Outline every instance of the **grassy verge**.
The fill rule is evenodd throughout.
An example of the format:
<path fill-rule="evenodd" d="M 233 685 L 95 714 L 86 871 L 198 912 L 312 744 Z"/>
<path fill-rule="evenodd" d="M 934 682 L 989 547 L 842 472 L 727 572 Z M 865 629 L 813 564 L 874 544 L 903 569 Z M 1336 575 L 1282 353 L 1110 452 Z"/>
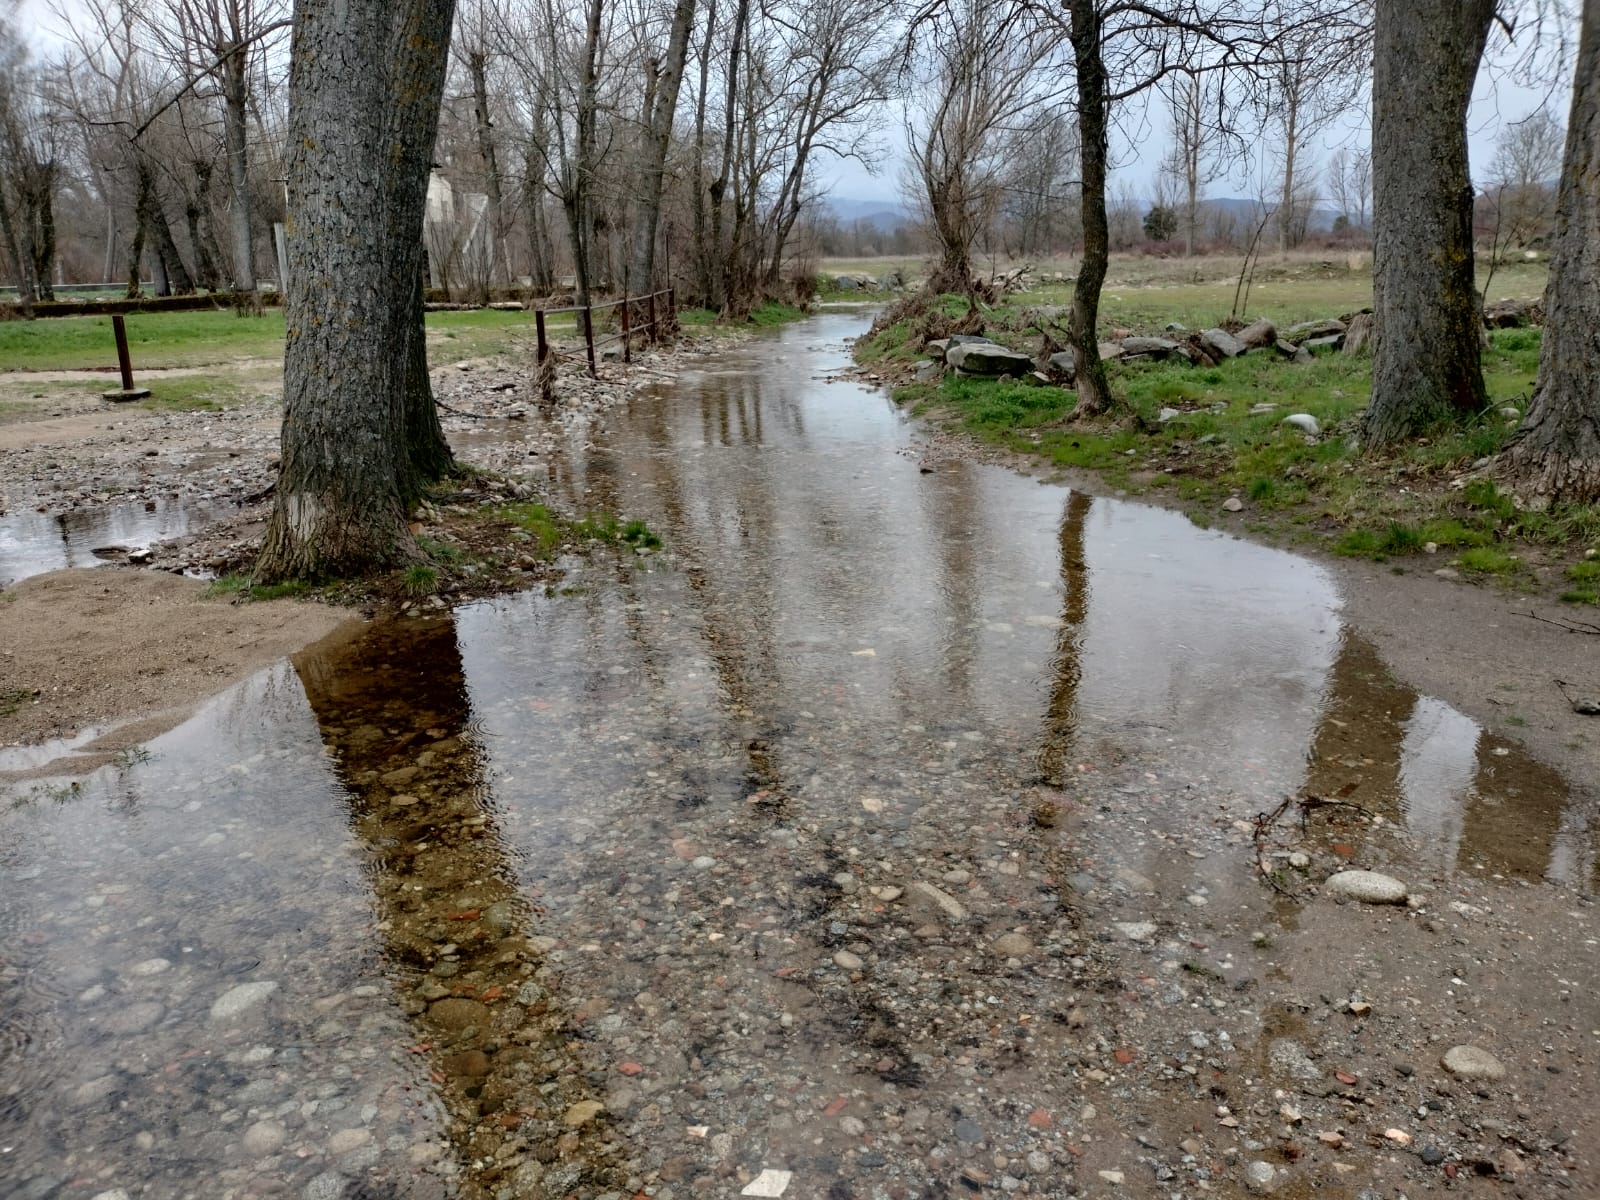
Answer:
<path fill-rule="evenodd" d="M 1328 353 L 1301 365 L 1261 351 L 1211 367 L 1155 362 L 1109 364 L 1112 386 L 1131 412 L 1113 419 L 1073 421 L 1075 395 L 1061 388 L 954 376 L 895 387 L 895 402 L 984 442 L 1066 469 L 1095 471 L 1110 488 L 1180 507 L 1199 525 L 1231 527 L 1289 545 L 1388 562 L 1397 570 L 1447 570 L 1465 578 L 1557 594 L 1571 603 L 1600 604 L 1600 506 L 1576 506 L 1545 513 L 1526 511 L 1489 479 L 1469 477 L 1474 466 L 1502 449 L 1527 402 L 1537 366 L 1540 333 L 1532 328 L 1495 331 L 1484 364 L 1492 404 L 1474 419 L 1376 456 L 1358 451 L 1354 435 L 1370 393 L 1370 358 Z M 913 315 L 858 342 L 857 361 L 893 378 L 906 379 L 918 361 L 927 315 Z M 1025 311 L 1039 301 L 1033 293 L 984 316 L 988 335 L 1032 354 L 1040 348 Z M 1313 281 L 1310 296 L 1269 314 L 1284 321 L 1351 310 L 1326 304 L 1320 281 Z M 1133 328 L 1146 333 L 1159 318 L 1206 310 L 1192 295 L 1147 305 L 1153 316 Z M 1315 416 L 1322 432 L 1314 438 L 1283 422 L 1296 412 Z M 960 319 L 967 311 L 964 300 L 942 297 L 934 318 Z"/>

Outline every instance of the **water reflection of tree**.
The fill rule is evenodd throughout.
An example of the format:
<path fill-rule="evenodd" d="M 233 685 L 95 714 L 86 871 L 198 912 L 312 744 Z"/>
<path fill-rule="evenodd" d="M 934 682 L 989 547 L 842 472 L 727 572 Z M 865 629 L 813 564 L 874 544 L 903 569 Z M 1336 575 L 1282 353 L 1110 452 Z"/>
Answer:
<path fill-rule="evenodd" d="M 1394 680 L 1372 644 L 1347 629 L 1329 676 L 1305 785 L 1306 794 L 1346 799 L 1409 830 L 1423 859 L 1439 854 L 1438 867 L 1448 873 L 1470 865 L 1522 878 L 1578 876 L 1560 881 L 1582 885 L 1586 857 L 1570 818 L 1571 792 L 1560 775 L 1503 739 L 1486 735 L 1474 721 Z M 1372 835 L 1373 826 L 1338 810 L 1321 810 L 1331 842 L 1349 846 L 1353 857 Z"/>
<path fill-rule="evenodd" d="M 613 1184 L 609 1153 L 599 1150 L 593 1119 L 576 1132 L 562 1125 L 569 1106 L 584 1099 L 582 1067 L 565 1048 L 572 1034 L 532 933 L 538 914 L 518 891 L 516 863 L 500 833 L 482 737 L 475 724 L 453 620 L 379 624 L 350 644 L 297 655 L 296 669 L 348 799 L 350 827 L 370 853 L 367 870 L 386 956 L 403 1006 L 417 1026 L 417 1047 L 450 1117 L 450 1137 L 462 1170 L 461 1196 L 471 1198 L 559 1183 L 562 1195 L 580 1181 Z M 543 1149 L 537 1157 L 507 1143 L 515 1137 Z"/>
<path fill-rule="evenodd" d="M 1060 571 L 1063 593 L 1062 616 L 1051 664 L 1051 687 L 1038 759 L 1039 773 L 1045 783 L 1055 787 L 1064 787 L 1068 773 L 1066 764 L 1077 723 L 1077 712 L 1082 673 L 1082 640 L 1089 607 L 1089 576 L 1085 553 L 1085 527 L 1092 500 L 1088 495 L 1075 490 L 1069 494 L 1058 532 Z"/>

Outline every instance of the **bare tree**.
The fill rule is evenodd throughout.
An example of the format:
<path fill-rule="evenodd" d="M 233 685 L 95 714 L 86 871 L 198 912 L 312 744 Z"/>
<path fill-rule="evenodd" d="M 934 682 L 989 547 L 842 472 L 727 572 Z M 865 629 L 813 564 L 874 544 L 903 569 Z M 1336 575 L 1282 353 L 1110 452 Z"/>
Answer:
<path fill-rule="evenodd" d="M 1367 228 L 1370 203 L 1371 163 L 1370 151 L 1341 146 L 1331 158 L 1328 171 L 1328 180 L 1334 204 L 1349 227 L 1362 230 Z"/>
<path fill-rule="evenodd" d="M 921 207 L 940 246 L 941 262 L 928 284 L 930 290 L 970 293 L 972 286 L 970 256 L 973 243 L 998 206 L 1003 147 L 1011 131 L 1026 124 L 1029 112 L 1046 100 L 1053 85 L 1041 70 L 1055 52 L 1054 38 L 1031 10 L 1006 0 L 938 0 L 913 18 L 908 55 L 910 80 L 906 108 L 906 126 Z"/>
<path fill-rule="evenodd" d="M 1503 256 L 1513 248 L 1521 248 L 1553 229 L 1556 206 L 1556 185 L 1562 168 L 1564 129 L 1543 107 L 1521 121 L 1509 125 L 1502 131 L 1489 172 L 1489 183 L 1478 203 L 1477 225 L 1486 235 L 1489 262 L 1482 289 L 1482 298 L 1487 301 L 1489 285 Z"/>
<path fill-rule="evenodd" d="M 1296 201 L 1312 193 L 1302 178 L 1302 160 L 1307 147 L 1352 104 L 1365 82 L 1365 72 L 1353 66 L 1361 61 L 1342 53 L 1341 42 L 1348 40 L 1349 31 L 1341 26 L 1300 20 L 1299 11 L 1285 4 L 1275 16 L 1275 24 L 1283 31 L 1273 44 L 1265 74 L 1264 102 L 1270 125 L 1277 131 L 1276 155 L 1281 167 L 1277 225 L 1279 255 L 1284 254 L 1304 238 L 1309 214 L 1298 206 Z"/>
<path fill-rule="evenodd" d="M 1161 166 L 1162 174 L 1174 181 L 1180 191 L 1180 226 L 1184 234 L 1186 258 L 1194 253 L 1199 217 L 1199 207 L 1204 188 L 1222 173 L 1221 152 L 1226 133 L 1212 115 L 1224 109 L 1223 98 L 1217 91 L 1222 85 L 1224 76 L 1214 73 L 1208 76 L 1192 70 L 1179 68 L 1160 84 L 1172 128 L 1172 147 Z"/>
<path fill-rule="evenodd" d="M 664 57 L 651 54 L 645 62 L 646 83 L 644 111 L 642 121 L 643 143 L 639 174 L 641 182 L 636 208 L 631 284 L 643 292 L 654 288 L 657 237 L 665 179 L 665 167 L 677 109 L 679 92 L 688 56 L 695 7 L 694 0 L 675 0 Z"/>
<path fill-rule="evenodd" d="M 1527 417 L 1503 457 L 1503 466 L 1540 507 L 1552 503 L 1593 503 L 1600 500 L 1600 341 L 1594 334 L 1600 326 L 1600 7 L 1590 2 L 1583 7 L 1579 50 L 1559 193 L 1538 380 Z"/>
<path fill-rule="evenodd" d="M 1287 19 L 1297 26 L 1316 23 L 1328 41 L 1359 46 L 1365 34 L 1363 0 L 1316 0 L 1289 10 L 1268 0 L 1064 0 L 1067 35 L 1073 52 L 1082 165 L 1084 252 L 1074 292 L 1071 332 L 1079 415 L 1090 416 L 1106 412 L 1113 402 L 1097 347 L 1098 306 L 1108 264 L 1109 234 L 1105 202 L 1110 130 L 1122 105 L 1156 86 L 1180 68 L 1202 74 L 1221 73 L 1254 79 L 1278 57 Z"/>
<path fill-rule="evenodd" d="M 224 151 L 227 166 L 233 287 L 249 310 L 259 312 L 249 162 L 249 119 L 253 97 L 256 59 L 268 52 L 266 41 L 288 28 L 282 0 L 164 0 L 164 15 L 148 17 L 149 29 L 177 68 L 176 93 L 199 92 L 204 100 L 211 96 L 200 89 L 207 84 L 221 101 Z M 209 183 L 209 167 L 204 158 L 196 160 L 197 178 L 203 184 Z M 134 133 L 136 138 L 144 132 L 143 126 Z"/>

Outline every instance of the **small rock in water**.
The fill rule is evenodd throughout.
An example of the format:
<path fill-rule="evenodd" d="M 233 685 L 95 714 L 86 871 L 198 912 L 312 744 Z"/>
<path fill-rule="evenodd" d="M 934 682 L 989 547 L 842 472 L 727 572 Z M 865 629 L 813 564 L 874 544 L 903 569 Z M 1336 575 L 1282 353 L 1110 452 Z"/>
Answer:
<path fill-rule="evenodd" d="M 954 1131 L 958 1139 L 963 1143 L 974 1144 L 981 1142 L 984 1137 L 983 1129 L 975 1122 L 966 1118 L 962 1118 L 955 1123 Z"/>
<path fill-rule="evenodd" d="M 1238 512 L 1243 510 L 1244 506 L 1243 502 L 1238 496 L 1231 496 L 1223 502 L 1222 507 L 1225 511 L 1232 512 Z"/>
<path fill-rule="evenodd" d="M 1302 413 L 1296 413 L 1288 416 L 1283 419 L 1282 423 L 1301 430 L 1307 434 L 1317 436 L 1321 432 L 1319 423 L 1313 415 Z"/>
<path fill-rule="evenodd" d="M 1259 1160 L 1249 1162 L 1245 1170 L 1245 1184 L 1251 1192 L 1263 1194 L 1275 1191 L 1279 1183 L 1277 1170 L 1272 1164 Z"/>
<path fill-rule="evenodd" d="M 1141 942 L 1147 942 L 1153 939 L 1158 929 L 1154 922 L 1143 922 L 1118 922 L 1114 925 L 1124 936 L 1131 940 Z"/>
<path fill-rule="evenodd" d="M 994 941 L 993 946 L 996 953 L 1002 956 L 1021 958 L 1033 951 L 1033 942 L 1023 934 L 1013 932 L 1002 935 Z"/>
<path fill-rule="evenodd" d="M 244 1150 L 252 1156 L 259 1157 L 272 1154 L 282 1146 L 287 1136 L 287 1129 L 281 1122 L 274 1120 L 265 1120 L 250 1126 L 245 1132 L 241 1140 Z"/>
<path fill-rule="evenodd" d="M 1404 904 L 1407 897 L 1407 887 L 1399 880 L 1381 873 L 1363 870 L 1350 870 L 1336 873 L 1323 884 L 1324 890 L 1328 895 L 1373 904 Z"/>
<path fill-rule="evenodd" d="M 1452 1075 L 1465 1080 L 1484 1080 L 1495 1081 L 1503 1079 L 1507 1073 L 1504 1065 L 1493 1055 L 1477 1046 L 1469 1045 L 1459 1045 L 1447 1050 L 1442 1059 L 1442 1064 Z"/>
<path fill-rule="evenodd" d="M 256 981 L 239 985 L 223 993 L 211 1006 L 210 1016 L 213 1021 L 224 1021 L 236 1019 L 262 1003 L 279 988 L 276 981 Z"/>
<path fill-rule="evenodd" d="M 161 1004 L 151 1001 L 133 1003 L 113 1011 L 102 1022 L 102 1028 L 114 1034 L 125 1035 L 140 1033 L 155 1026 L 165 1014 L 165 1009 Z"/>
<path fill-rule="evenodd" d="M 604 1109 L 604 1105 L 600 1101 L 588 1100 L 578 1102 L 570 1106 L 566 1111 L 563 1117 L 563 1124 L 570 1128 L 576 1129 L 594 1120 Z"/>
<path fill-rule="evenodd" d="M 345 1195 L 346 1182 L 343 1176 L 333 1172 L 325 1172 L 313 1178 L 304 1191 L 305 1200 L 338 1200 Z"/>
<path fill-rule="evenodd" d="M 793 1177 L 791 1171 L 766 1168 L 748 1185 L 742 1190 L 741 1195 L 752 1197 L 777 1198 L 783 1195 Z"/>
<path fill-rule="evenodd" d="M 861 970 L 864 964 L 862 959 L 850 952 L 841 950 L 833 956 L 833 961 L 840 969 L 851 972 Z"/>

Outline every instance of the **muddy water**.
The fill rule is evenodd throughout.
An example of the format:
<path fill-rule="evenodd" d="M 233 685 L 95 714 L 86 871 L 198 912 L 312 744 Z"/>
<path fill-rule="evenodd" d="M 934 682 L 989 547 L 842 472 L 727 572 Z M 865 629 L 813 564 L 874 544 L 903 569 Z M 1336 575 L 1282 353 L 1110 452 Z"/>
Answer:
<path fill-rule="evenodd" d="M 916 436 L 879 394 L 827 377 L 860 319 L 829 315 L 754 344 L 637 398 L 606 430 L 542 463 L 570 503 L 646 518 L 667 551 L 589 565 L 560 591 L 475 604 L 441 620 L 379 624 L 355 642 L 316 648 L 219 698 L 191 722 L 79 785 L 12 792 L 0 817 L 0 1194 L 38 1199 L 104 1197 L 738 1196 L 838 1197 L 899 1197 L 991 1188 L 1050 1197 L 1110 1186 L 1101 1169 L 1170 1194 L 1237 1193 L 1241 1159 L 1267 1152 L 1273 1117 L 1191 1151 L 1177 1146 L 1226 1094 L 1242 1113 L 1268 1038 L 1322 1019 L 1273 1009 L 1264 991 L 1313 972 L 1269 941 L 1294 942 L 1309 912 L 1257 880 L 1258 855 L 1290 894 L 1346 863 L 1388 869 L 1486 908 L 1515 880 L 1583 893 L 1597 888 L 1591 800 L 1446 705 L 1398 685 L 1341 617 L 1337 588 L 1316 564 L 1194 528 L 1178 515 L 1048 487 L 993 467 L 944 461 L 925 473 Z M 1296 1169 L 1331 1194 L 1411 1169 L 1357 1149 L 1341 1174 L 1315 1145 Z M 1329 1032 L 1326 1047 L 1425 1063 L 1427 1033 L 1393 1025 L 1358 1049 L 1359 1034 Z M 1293 794 L 1340 802 L 1286 817 L 1258 838 L 1251 820 Z M 1371 1106 L 1401 1123 L 1420 1102 L 1398 1076 Z M 1440 1011 L 1434 1029 L 1452 1031 L 1515 999 L 1484 991 L 1489 1009 Z M 1531 1122 L 1557 1110 L 1524 1081 Z"/>

